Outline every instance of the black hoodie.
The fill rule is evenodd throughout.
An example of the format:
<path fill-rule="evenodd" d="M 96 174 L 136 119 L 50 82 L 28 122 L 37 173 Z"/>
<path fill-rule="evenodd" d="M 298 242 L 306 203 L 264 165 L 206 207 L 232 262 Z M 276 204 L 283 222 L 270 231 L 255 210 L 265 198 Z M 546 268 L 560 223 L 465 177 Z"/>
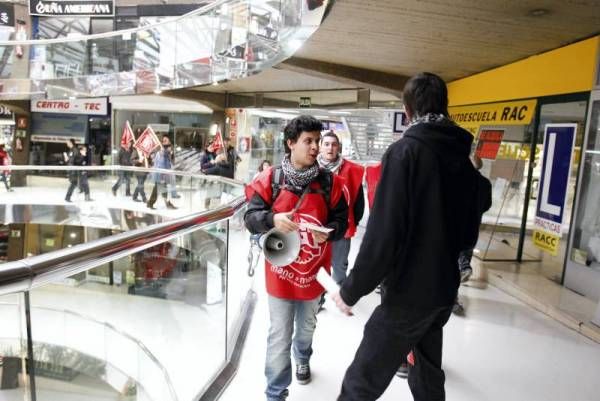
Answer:
<path fill-rule="evenodd" d="M 402 139 L 391 145 L 384 155 L 382 161 L 382 171 L 367 229 L 353 269 L 341 287 L 341 296 L 348 305 L 352 305 L 382 282 L 382 303 L 424 310 L 453 305 L 460 281 L 457 261 L 460 251 L 471 248 L 470 239 L 474 230 L 478 230 L 479 216 L 475 217 L 476 201 L 477 173 L 469 159 L 472 137 L 468 132 L 453 124 L 423 123 L 411 127 Z"/>

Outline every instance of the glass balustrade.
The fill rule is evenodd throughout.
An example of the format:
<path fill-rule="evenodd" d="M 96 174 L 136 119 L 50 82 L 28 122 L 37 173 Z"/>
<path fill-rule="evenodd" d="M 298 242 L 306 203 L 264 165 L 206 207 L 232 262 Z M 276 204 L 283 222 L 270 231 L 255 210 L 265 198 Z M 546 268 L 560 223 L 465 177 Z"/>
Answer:
<path fill-rule="evenodd" d="M 17 176 L 13 190 L 0 198 L 5 224 L 9 224 L 13 242 L 31 251 L 22 264 L 41 267 L 40 258 L 47 258 L 47 267 L 33 278 L 33 290 L 0 296 L 0 354 L 2 358 L 0 400 L 95 400 L 114 399 L 148 401 L 184 401 L 196 399 L 212 382 L 231 357 L 242 320 L 247 312 L 247 301 L 253 279 L 247 275 L 248 236 L 243 225 L 243 185 L 227 179 L 154 170 L 143 171 L 96 168 L 75 170 L 19 168 L 10 173 Z M 139 205 L 126 196 L 124 186 L 113 195 L 113 184 L 124 173 L 159 173 L 172 178 L 180 198 L 172 199 L 178 208 L 134 209 Z M 128 236 L 120 250 L 113 244 L 110 253 L 93 244 L 119 236 Z M 8 268 L 15 268 L 17 261 L 0 264 L 0 294 L 7 286 Z M 188 217 L 216 209 L 210 220 L 185 226 Z M 83 173 L 88 173 L 91 201 L 78 193 Z M 78 176 L 71 204 L 65 202 L 63 196 L 75 172 Z M 53 258 L 70 273 L 50 273 Z M 88 217 L 106 210 L 109 217 L 94 220 Z M 86 248 L 88 257 L 74 254 Z M 29 326 L 25 319 L 26 311 L 30 314 Z M 13 253 L 9 260 L 17 259 Z"/>
<path fill-rule="evenodd" d="M 45 97 L 52 98 L 87 97 L 149 93 L 208 84 L 249 76 L 277 64 L 293 54 L 320 25 L 329 1 L 281 0 L 217 0 L 189 14 L 179 17 L 146 18 L 139 28 L 89 36 L 27 41 L 0 41 L 0 48 L 6 56 L 0 62 L 14 65 L 17 45 L 20 53 L 29 55 L 29 68 L 13 68 L 9 78 L 0 79 L 0 97 L 13 99 Z"/>

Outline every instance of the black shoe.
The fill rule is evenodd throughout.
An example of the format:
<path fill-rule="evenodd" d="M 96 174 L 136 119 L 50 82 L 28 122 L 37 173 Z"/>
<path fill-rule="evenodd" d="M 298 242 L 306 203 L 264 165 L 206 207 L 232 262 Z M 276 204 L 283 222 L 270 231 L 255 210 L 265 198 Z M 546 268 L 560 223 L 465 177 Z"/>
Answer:
<path fill-rule="evenodd" d="M 166 205 L 168 209 L 173 209 L 171 210 L 177 209 L 177 207 L 173 205 L 170 201 L 167 201 Z"/>
<path fill-rule="evenodd" d="M 296 377 L 298 384 L 303 385 L 304 385 L 308 384 L 311 380 L 311 373 L 309 364 L 308 363 L 306 364 L 300 364 L 296 365 Z"/>
<path fill-rule="evenodd" d="M 117 196 L 117 192 L 116 189 L 112 188 L 112 190 L 113 196 Z"/>
<path fill-rule="evenodd" d="M 141 202 L 141 200 L 140 200 L 136 197 L 135 197 L 131 199 L 135 202 Z"/>
<path fill-rule="evenodd" d="M 155 210 L 155 208 L 153 204 L 147 203 L 146 206 L 150 209 Z"/>
<path fill-rule="evenodd" d="M 406 363 L 402 363 L 398 369 L 396 373 L 396 376 L 406 379 L 408 376 L 408 370 L 409 372 L 408 364 Z"/>
<path fill-rule="evenodd" d="M 69 203 L 72 203 L 71 199 L 67 198 L 65 198 L 65 201 Z"/>
<path fill-rule="evenodd" d="M 128 197 L 132 196 L 130 192 L 126 192 L 125 196 Z"/>

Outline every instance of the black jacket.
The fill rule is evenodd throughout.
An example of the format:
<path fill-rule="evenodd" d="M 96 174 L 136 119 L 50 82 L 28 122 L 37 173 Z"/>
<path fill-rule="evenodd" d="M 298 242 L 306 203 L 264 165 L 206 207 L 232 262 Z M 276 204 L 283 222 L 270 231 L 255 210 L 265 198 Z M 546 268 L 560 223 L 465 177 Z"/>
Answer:
<path fill-rule="evenodd" d="M 456 297 L 460 279 L 457 262 L 460 251 L 470 248 L 472 235 L 478 229 L 480 216 L 476 206 L 477 173 L 469 159 L 472 137 L 469 133 L 456 125 L 424 123 L 414 126 L 407 131 L 403 138 L 390 146 L 382 160 L 382 173 L 364 238 L 353 269 L 341 287 L 341 296 L 347 304 L 352 305 L 382 282 L 382 303 L 424 310 L 452 305 Z"/>
<path fill-rule="evenodd" d="M 122 166 L 130 166 L 132 165 L 131 158 L 133 149 L 131 147 L 129 150 L 125 150 L 127 149 L 121 147 L 119 150 L 118 155 L 118 164 Z"/>

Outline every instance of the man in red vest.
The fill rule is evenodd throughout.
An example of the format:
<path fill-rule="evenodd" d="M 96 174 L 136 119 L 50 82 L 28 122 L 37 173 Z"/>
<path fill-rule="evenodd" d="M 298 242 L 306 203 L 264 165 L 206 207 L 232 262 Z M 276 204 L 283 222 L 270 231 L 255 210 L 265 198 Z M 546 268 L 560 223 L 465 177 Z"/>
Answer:
<path fill-rule="evenodd" d="M 348 257 L 351 245 L 351 238 L 355 235 L 357 227 L 364 213 L 364 209 L 365 205 L 362 185 L 364 172 L 364 167 L 345 159 L 341 155 L 341 145 L 338 136 L 332 131 L 328 131 L 321 139 L 320 153 L 318 157 L 319 165 L 323 168 L 344 179 L 344 189 L 348 203 L 348 228 L 343 238 L 332 243 L 332 264 L 333 268 L 332 277 L 336 283 L 341 284 L 346 277 L 348 265 Z"/>
<path fill-rule="evenodd" d="M 298 116 L 284 128 L 284 145 L 286 154 L 280 166 L 265 169 L 245 190 L 249 205 L 244 218 L 246 226 L 252 234 L 265 233 L 274 228 L 284 233 L 298 231 L 301 239 L 301 248 L 294 262 L 286 266 L 273 266 L 267 260 L 265 273 L 270 315 L 270 323 L 265 370 L 267 381 L 266 397 L 268 401 L 281 401 L 286 399 L 292 378 L 292 371 L 290 353 L 292 348 L 296 365 L 296 378 L 299 384 L 307 384 L 311 379 L 309 362 L 312 352 L 312 341 L 320 298 L 324 290 L 316 280 L 316 274 L 321 266 L 330 272 L 331 264 L 331 241 L 342 239 L 347 229 L 348 207 L 343 192 L 343 182 L 339 177 L 319 167 L 317 160 L 322 123 L 311 116 Z M 315 229 L 317 225 L 324 229 Z"/>

